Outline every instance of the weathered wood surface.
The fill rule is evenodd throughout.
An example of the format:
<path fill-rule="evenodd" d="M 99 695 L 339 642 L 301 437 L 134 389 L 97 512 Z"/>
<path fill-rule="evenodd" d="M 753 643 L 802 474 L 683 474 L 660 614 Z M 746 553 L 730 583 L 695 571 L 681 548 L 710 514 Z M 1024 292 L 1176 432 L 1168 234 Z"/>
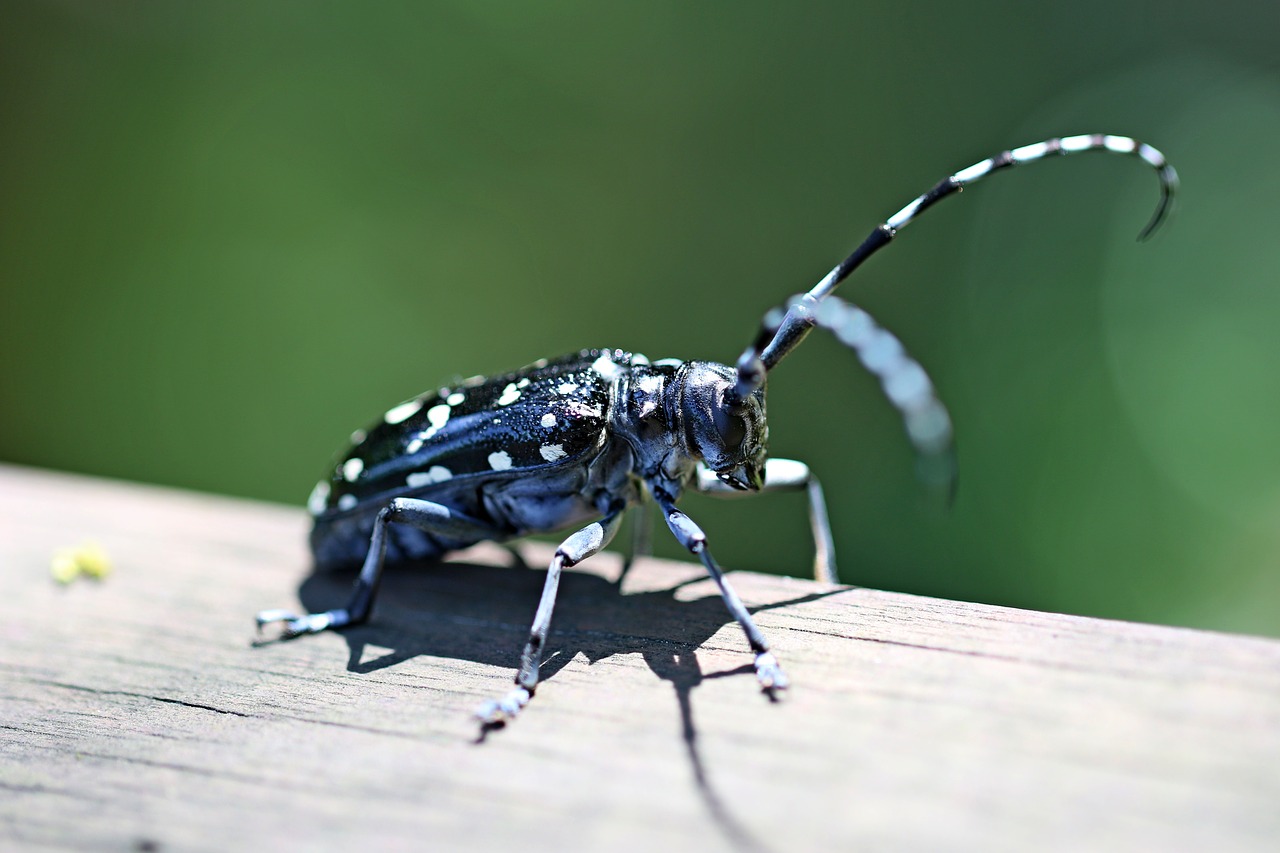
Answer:
<path fill-rule="evenodd" d="M 1280 642 L 1014 610 L 742 573 L 731 574 L 796 684 L 782 702 L 770 703 L 756 689 L 741 635 L 696 565 L 642 561 L 617 589 L 620 560 L 604 555 L 566 576 L 550 645 L 550 677 L 519 721 L 479 743 L 469 713 L 479 702 L 507 691 L 545 571 L 515 567 L 501 550 L 478 551 L 450 564 L 391 571 L 372 624 L 346 632 L 252 648 L 251 615 L 264 606 L 332 606 L 343 601 L 351 576 L 310 576 L 303 542 L 307 521 L 298 509 L 0 466 L 0 789 L 0 848 L 276 850 L 284 847 L 503 850 L 1266 849 L 1280 849 Z M 110 579 L 58 588 L 48 574 L 54 549 L 89 539 L 100 541 L 117 563 Z"/>

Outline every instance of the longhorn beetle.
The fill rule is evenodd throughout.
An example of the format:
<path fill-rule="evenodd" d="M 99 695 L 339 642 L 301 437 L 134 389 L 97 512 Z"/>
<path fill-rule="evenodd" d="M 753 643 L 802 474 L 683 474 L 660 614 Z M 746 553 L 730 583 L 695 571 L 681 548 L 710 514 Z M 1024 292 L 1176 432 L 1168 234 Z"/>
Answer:
<path fill-rule="evenodd" d="M 922 367 L 863 310 L 830 294 L 846 277 L 930 206 L 997 171 L 1050 156 L 1097 150 L 1137 156 L 1158 172 L 1161 194 L 1158 208 L 1138 239 L 1149 237 L 1169 211 L 1177 184 L 1177 174 L 1158 150 L 1125 136 L 1093 134 L 1062 137 L 1008 150 L 954 173 L 887 219 L 812 289 L 765 313 L 759 332 L 733 366 L 704 361 L 658 360 L 614 349 L 592 349 L 535 363 L 505 375 L 477 378 L 421 395 L 389 409 L 377 423 L 352 435 L 351 445 L 308 501 L 314 524 L 310 542 L 317 568 L 363 564 L 346 607 L 305 616 L 272 609 L 257 614 L 258 628 L 280 622 L 280 639 L 361 623 L 368 618 L 385 561 L 429 558 L 485 540 L 505 540 L 531 533 L 576 528 L 555 550 L 512 692 L 476 711 L 483 725 L 498 725 L 515 716 L 534 694 L 562 571 L 597 553 L 614 538 L 625 510 L 652 498 L 675 538 L 702 562 L 753 651 L 759 684 L 767 692 L 787 688 L 788 680 L 765 640 L 709 551 L 705 533 L 676 504 L 686 488 L 713 494 L 807 490 L 819 580 L 836 581 L 830 529 L 821 486 L 803 462 L 766 458 L 765 377 L 816 325 L 832 332 L 878 378 L 889 401 L 901 414 L 926 480 L 949 489 L 954 475 L 951 420 Z"/>

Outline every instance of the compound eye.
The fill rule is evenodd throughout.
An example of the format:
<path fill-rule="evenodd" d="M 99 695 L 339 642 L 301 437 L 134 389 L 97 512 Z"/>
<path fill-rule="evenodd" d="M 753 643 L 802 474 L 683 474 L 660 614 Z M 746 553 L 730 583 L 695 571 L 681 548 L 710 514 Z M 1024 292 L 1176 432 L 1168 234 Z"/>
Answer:
<path fill-rule="evenodd" d="M 726 448 L 740 448 L 746 437 L 746 424 L 743 418 L 728 413 L 721 407 L 717 407 L 714 414 L 716 426 Z"/>

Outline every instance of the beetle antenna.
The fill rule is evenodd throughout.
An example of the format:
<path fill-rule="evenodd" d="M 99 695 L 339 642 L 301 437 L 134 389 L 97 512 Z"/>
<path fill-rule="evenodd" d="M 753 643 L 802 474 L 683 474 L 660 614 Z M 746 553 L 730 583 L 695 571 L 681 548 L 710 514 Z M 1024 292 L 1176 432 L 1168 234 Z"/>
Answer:
<path fill-rule="evenodd" d="M 1086 134 L 1056 138 L 1004 151 L 961 170 L 941 181 L 874 229 L 862 243 L 809 291 L 808 295 L 817 301 L 823 300 L 869 257 L 892 240 L 900 230 L 937 202 L 996 171 L 1020 164 L 1037 161 L 1054 154 L 1066 155 L 1089 151 L 1104 151 L 1137 156 L 1157 171 L 1161 196 L 1154 214 L 1137 238 L 1144 241 L 1155 231 L 1170 213 L 1178 183 L 1177 173 L 1160 151 L 1131 137 L 1105 134 Z M 812 328 L 813 322 L 796 314 L 793 308 L 762 353 L 761 360 L 765 372 L 769 371 L 798 345 Z"/>
<path fill-rule="evenodd" d="M 746 349 L 738 361 L 739 383 L 725 395 L 729 401 L 741 401 L 752 392 L 751 378 L 765 373 L 761 354 L 788 317 L 801 316 L 809 329 L 816 325 L 832 332 L 840 343 L 853 350 L 865 368 L 878 379 L 887 398 L 902 415 L 909 439 L 917 455 L 920 478 L 928 485 L 942 489 L 949 499 L 955 488 L 955 466 L 952 423 L 945 405 L 938 399 L 933 384 L 923 367 L 909 355 L 897 337 L 883 328 L 864 310 L 833 295 L 818 303 L 811 293 L 793 297 L 786 305 L 772 309 L 765 316 L 755 342 Z"/>

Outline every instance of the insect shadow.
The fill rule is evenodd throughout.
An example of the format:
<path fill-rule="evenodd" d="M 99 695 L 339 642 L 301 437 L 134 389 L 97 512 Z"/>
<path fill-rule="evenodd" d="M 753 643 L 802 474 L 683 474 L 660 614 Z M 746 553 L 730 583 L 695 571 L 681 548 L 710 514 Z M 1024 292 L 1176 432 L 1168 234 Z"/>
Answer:
<path fill-rule="evenodd" d="M 367 674 L 424 654 L 471 661 L 516 671 L 547 571 L 526 565 L 517 553 L 509 566 L 464 562 L 409 561 L 396 564 L 384 576 L 373 618 L 367 623 L 341 630 L 349 649 L 348 671 Z M 640 653 L 655 675 L 679 687 L 684 681 L 680 664 L 733 619 L 714 590 L 702 597 L 682 601 L 676 594 L 684 587 L 709 580 L 699 566 L 690 564 L 690 578 L 660 590 L 622 592 L 623 578 L 612 580 L 590 572 L 565 570 L 560 585 L 553 627 L 544 651 L 540 682 L 550 679 L 579 653 L 593 664 L 618 654 Z M 299 597 L 307 611 L 318 612 L 349 597 L 353 571 L 314 571 L 299 587 Z M 810 594 L 749 610 L 754 613 L 818 600 L 841 589 Z M 744 640 L 742 667 L 698 678 L 755 675 Z M 392 650 L 365 661 L 367 645 Z"/>
<path fill-rule="evenodd" d="M 742 666 L 705 674 L 696 651 L 733 619 L 714 590 L 702 597 L 686 600 L 676 595 L 684 587 L 709 580 L 699 565 L 690 565 L 690 578 L 659 590 L 623 592 L 624 571 L 615 581 L 587 571 L 565 570 L 561 580 L 554 623 L 545 648 L 540 685 L 544 685 L 580 653 L 592 664 L 620 654 L 638 653 L 656 677 L 671 684 L 677 700 L 682 737 L 694 781 L 712 819 L 736 849 L 763 850 L 716 793 L 700 752 L 692 698 L 693 690 L 706 680 L 739 676 L 755 681 L 754 669 L 744 640 Z M 504 566 L 463 562 L 405 562 L 392 567 L 385 574 L 372 621 L 341 631 L 349 648 L 348 671 L 367 674 L 424 655 L 465 660 L 515 671 L 547 573 L 546 569 L 530 568 L 514 550 L 514 565 Z M 354 572 L 316 572 L 303 581 L 298 595 L 309 612 L 319 612 L 347 598 Z M 753 613 L 814 601 L 845 590 L 836 588 L 750 609 Z M 368 645 L 391 650 L 365 661 Z"/>

